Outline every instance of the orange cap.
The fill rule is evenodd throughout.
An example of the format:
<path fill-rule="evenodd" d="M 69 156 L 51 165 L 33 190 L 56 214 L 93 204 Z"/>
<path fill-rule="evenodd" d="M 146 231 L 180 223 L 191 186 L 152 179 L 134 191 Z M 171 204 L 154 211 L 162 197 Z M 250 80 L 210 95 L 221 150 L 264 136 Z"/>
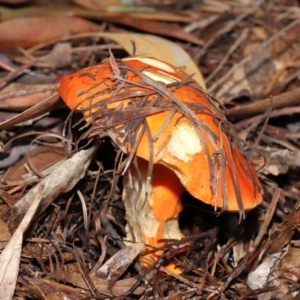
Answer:
<path fill-rule="evenodd" d="M 170 169 L 176 174 L 187 191 L 196 198 L 215 207 L 223 210 L 244 212 L 257 206 L 262 200 L 262 190 L 255 170 L 245 157 L 235 136 L 235 133 L 216 102 L 206 95 L 190 76 L 176 67 L 154 58 L 142 57 L 134 57 L 121 60 L 105 60 L 97 66 L 86 68 L 64 78 L 59 88 L 59 94 L 70 108 L 74 108 L 83 112 L 85 119 L 97 128 L 96 132 L 103 131 L 113 131 L 118 140 L 128 152 L 136 151 L 135 155 L 149 161 L 154 164 L 162 164 Z"/>

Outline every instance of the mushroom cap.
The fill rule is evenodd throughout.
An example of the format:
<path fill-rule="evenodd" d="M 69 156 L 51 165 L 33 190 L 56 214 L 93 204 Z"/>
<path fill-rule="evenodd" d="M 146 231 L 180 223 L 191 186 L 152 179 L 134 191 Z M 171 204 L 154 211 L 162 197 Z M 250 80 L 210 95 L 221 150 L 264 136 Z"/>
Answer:
<path fill-rule="evenodd" d="M 245 157 L 234 131 L 216 102 L 203 92 L 194 80 L 188 74 L 173 66 L 157 59 L 146 57 L 132 57 L 121 60 L 108 59 L 96 66 L 87 68 L 76 72 L 64 78 L 59 88 L 59 94 L 70 108 L 82 111 L 86 121 L 91 123 L 97 132 L 114 132 L 115 142 L 123 145 L 127 152 L 135 151 L 135 155 L 155 164 L 162 164 L 173 170 L 189 193 L 196 198 L 217 208 L 230 211 L 242 211 L 252 209 L 262 202 L 262 191 L 260 183 L 254 168 Z"/>

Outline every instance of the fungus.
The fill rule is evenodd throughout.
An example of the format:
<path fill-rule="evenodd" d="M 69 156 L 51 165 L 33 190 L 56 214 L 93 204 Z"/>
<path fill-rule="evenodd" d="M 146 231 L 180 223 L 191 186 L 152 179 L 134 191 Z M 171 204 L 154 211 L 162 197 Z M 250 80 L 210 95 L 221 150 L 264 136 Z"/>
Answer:
<path fill-rule="evenodd" d="M 240 143 L 235 137 L 234 131 L 226 119 L 217 102 L 209 97 L 187 73 L 165 62 L 150 57 L 132 57 L 116 61 L 112 56 L 95 67 L 86 68 L 64 78 L 59 88 L 59 94 L 70 108 L 82 111 L 86 121 L 91 124 L 90 136 L 109 136 L 122 151 L 129 155 L 125 165 L 122 196 L 126 211 L 127 227 L 127 239 L 138 242 L 143 242 L 152 246 L 162 246 L 165 239 L 180 239 L 182 235 L 178 223 L 178 217 L 182 209 L 181 197 L 185 189 L 195 198 L 222 210 L 244 213 L 262 202 L 262 192 L 259 180 L 253 167 L 243 154 Z"/>

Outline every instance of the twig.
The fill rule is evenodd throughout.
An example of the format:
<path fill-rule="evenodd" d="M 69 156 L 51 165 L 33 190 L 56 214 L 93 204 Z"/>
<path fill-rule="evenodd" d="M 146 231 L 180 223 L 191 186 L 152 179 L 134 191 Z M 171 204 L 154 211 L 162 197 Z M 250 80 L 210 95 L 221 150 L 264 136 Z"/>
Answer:
<path fill-rule="evenodd" d="M 265 217 L 265 219 L 259 232 L 251 248 L 250 252 L 254 252 L 260 243 L 264 235 L 265 234 L 275 212 L 277 203 L 279 199 L 280 193 L 280 189 L 276 186 L 275 185 L 275 189 L 273 185 L 274 191 L 274 192 L 271 203 Z"/>
<path fill-rule="evenodd" d="M 277 109 L 283 107 L 289 106 L 298 105 L 300 104 L 300 98 L 299 96 L 300 92 L 300 88 L 299 88 L 294 89 L 294 90 L 274 96 L 275 97 L 265 99 L 261 101 L 257 102 L 250 103 L 242 106 L 236 107 L 229 109 L 226 111 L 226 115 L 231 117 L 234 116 L 240 116 L 251 115 L 260 113 L 264 113 L 271 105 L 273 109 Z"/>
<path fill-rule="evenodd" d="M 285 107 L 279 110 L 276 110 L 272 111 L 268 118 L 271 118 L 276 117 L 284 115 L 290 115 L 298 113 L 300 113 L 300 106 L 296 106 L 298 107 Z M 262 114 L 255 116 L 239 122 L 234 124 L 233 127 L 237 130 L 238 130 L 249 125 L 254 123 L 259 122 L 265 118 L 265 114 Z"/>
<path fill-rule="evenodd" d="M 207 18 L 198 20 L 198 21 L 193 22 L 184 27 L 183 29 L 185 32 L 189 32 L 189 33 L 195 30 L 199 29 L 203 29 L 210 25 L 210 24 L 214 22 L 220 18 L 220 15 L 212 15 Z"/>

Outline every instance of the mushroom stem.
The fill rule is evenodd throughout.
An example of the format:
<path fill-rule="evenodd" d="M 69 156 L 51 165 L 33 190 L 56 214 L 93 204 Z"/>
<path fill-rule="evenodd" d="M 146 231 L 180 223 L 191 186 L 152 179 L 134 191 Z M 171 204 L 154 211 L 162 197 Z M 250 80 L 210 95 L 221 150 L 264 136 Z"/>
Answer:
<path fill-rule="evenodd" d="M 123 200 L 126 210 L 127 228 L 127 240 L 138 242 L 143 242 L 155 247 L 160 247 L 165 243 L 158 241 L 162 239 L 182 239 L 182 234 L 179 229 L 178 218 L 182 208 L 181 198 L 184 191 L 184 187 L 174 172 L 163 165 L 157 164 L 153 165 L 153 171 L 150 183 L 147 189 L 147 179 L 148 163 L 145 159 L 138 158 L 138 170 L 132 165 L 125 175 L 123 182 Z M 149 195 L 146 196 L 147 190 Z"/>

